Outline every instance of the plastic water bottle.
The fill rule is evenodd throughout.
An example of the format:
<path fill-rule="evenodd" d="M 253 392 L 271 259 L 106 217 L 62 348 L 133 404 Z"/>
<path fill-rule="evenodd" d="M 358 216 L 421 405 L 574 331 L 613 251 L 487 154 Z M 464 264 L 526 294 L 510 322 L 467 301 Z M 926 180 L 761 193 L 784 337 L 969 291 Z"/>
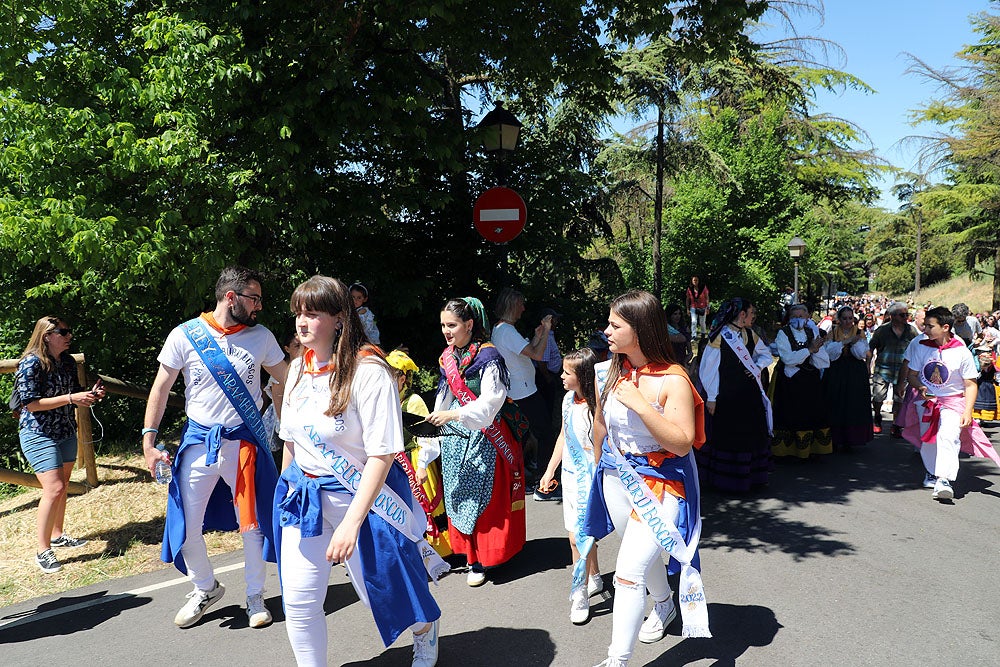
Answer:
<path fill-rule="evenodd" d="M 157 483 L 162 484 L 169 484 L 172 477 L 171 465 L 167 462 L 161 459 L 155 463 L 155 478 Z M 156 445 L 156 449 L 161 452 L 165 451 L 165 448 L 163 444 Z"/>

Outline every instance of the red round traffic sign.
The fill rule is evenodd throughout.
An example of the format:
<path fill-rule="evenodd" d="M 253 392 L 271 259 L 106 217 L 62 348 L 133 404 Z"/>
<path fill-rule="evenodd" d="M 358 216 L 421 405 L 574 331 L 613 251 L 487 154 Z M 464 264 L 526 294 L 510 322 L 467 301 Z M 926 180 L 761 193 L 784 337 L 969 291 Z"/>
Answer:
<path fill-rule="evenodd" d="M 483 193 L 476 201 L 474 207 L 474 224 L 476 229 L 485 239 L 497 243 L 503 243 L 511 241 L 519 235 L 525 226 L 527 213 L 525 202 L 514 190 L 504 187 L 494 187 Z"/>

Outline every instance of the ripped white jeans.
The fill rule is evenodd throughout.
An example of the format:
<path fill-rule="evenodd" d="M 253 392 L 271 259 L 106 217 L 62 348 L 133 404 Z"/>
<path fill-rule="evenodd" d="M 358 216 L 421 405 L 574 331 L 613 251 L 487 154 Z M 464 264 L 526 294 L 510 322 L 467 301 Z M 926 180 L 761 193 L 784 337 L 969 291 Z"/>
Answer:
<path fill-rule="evenodd" d="M 654 603 L 663 601 L 673 595 L 667 580 L 666 568 L 662 559 L 663 551 L 654 539 L 648 528 L 638 520 L 631 519 L 632 507 L 629 497 L 617 475 L 610 471 L 604 471 L 603 485 L 607 507 L 616 530 L 621 537 L 621 545 L 618 553 L 616 565 L 612 639 L 608 652 L 609 657 L 628 660 L 632 653 L 644 617 L 645 607 L 645 595 L 647 588 Z M 675 524 L 679 517 L 679 505 L 676 497 L 667 493 L 662 501 Z"/>

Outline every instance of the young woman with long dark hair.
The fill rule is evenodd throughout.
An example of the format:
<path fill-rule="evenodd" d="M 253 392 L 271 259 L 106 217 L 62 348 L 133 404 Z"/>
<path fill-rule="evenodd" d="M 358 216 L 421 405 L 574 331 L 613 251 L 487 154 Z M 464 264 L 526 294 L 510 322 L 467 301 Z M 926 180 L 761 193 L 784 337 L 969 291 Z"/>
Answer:
<path fill-rule="evenodd" d="M 75 362 L 68 352 L 72 338 L 72 331 L 64 321 L 56 317 L 46 316 L 36 322 L 28 344 L 17 365 L 15 388 L 21 405 L 18 417 L 19 437 L 21 449 L 42 486 L 36 522 L 37 544 L 35 563 L 46 573 L 58 572 L 62 567 L 51 547 L 79 547 L 88 541 L 71 537 L 63 531 L 69 479 L 77 457 L 77 441 L 76 406 L 88 407 L 105 396 L 103 387 L 96 385 L 92 391 L 84 391 L 78 382 Z"/>
<path fill-rule="evenodd" d="M 704 443 L 704 421 L 702 401 L 683 368 L 675 361 L 668 338 L 666 316 L 658 300 L 649 292 L 631 291 L 611 301 L 607 330 L 612 358 L 596 366 L 598 400 L 594 423 L 594 444 L 600 455 L 587 513 L 588 533 L 598 539 L 616 529 L 622 537 L 616 565 L 613 629 L 605 667 L 624 667 L 630 658 L 637 638 L 647 644 L 661 639 L 677 612 L 661 557 L 665 551 L 670 557 L 670 570 L 680 570 L 680 604 L 683 614 L 683 637 L 710 637 L 707 607 L 698 566 L 697 548 L 701 526 L 698 479 L 692 449 Z M 646 622 L 642 622 L 647 589 L 655 604 Z"/>
<path fill-rule="evenodd" d="M 439 359 L 441 375 L 434 411 L 426 418 L 432 425 L 446 427 L 440 440 L 444 494 L 452 551 L 466 556 L 469 565 L 467 584 L 474 587 L 485 583 L 486 568 L 506 562 L 520 551 L 526 540 L 524 468 L 521 443 L 527 432 L 527 422 L 516 417 L 516 406 L 506 398 L 509 379 L 503 357 L 487 338 L 488 323 L 482 304 L 476 297 L 448 300 L 440 312 L 441 329 L 447 346 Z"/>

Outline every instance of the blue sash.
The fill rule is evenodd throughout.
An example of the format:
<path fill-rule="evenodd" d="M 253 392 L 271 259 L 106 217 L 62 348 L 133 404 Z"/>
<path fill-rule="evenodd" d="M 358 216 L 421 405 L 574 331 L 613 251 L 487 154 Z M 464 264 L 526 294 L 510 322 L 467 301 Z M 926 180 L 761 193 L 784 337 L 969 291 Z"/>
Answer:
<path fill-rule="evenodd" d="M 214 379 L 236 411 L 238 415 L 254 436 L 257 445 L 269 452 L 269 438 L 256 403 L 242 379 L 206 327 L 204 321 L 200 316 L 180 325 L 183 331 Z"/>
<path fill-rule="evenodd" d="M 575 470 L 577 511 L 574 538 L 580 557 L 574 566 L 571 588 L 571 592 L 584 584 L 586 577 L 586 563 L 587 557 L 595 541 L 594 537 L 587 534 L 585 523 L 586 512 L 593 478 L 594 468 L 593 459 L 588 460 L 582 443 L 578 442 L 573 425 L 573 392 L 568 392 L 563 407 L 564 435 L 565 447 L 573 463 Z"/>

